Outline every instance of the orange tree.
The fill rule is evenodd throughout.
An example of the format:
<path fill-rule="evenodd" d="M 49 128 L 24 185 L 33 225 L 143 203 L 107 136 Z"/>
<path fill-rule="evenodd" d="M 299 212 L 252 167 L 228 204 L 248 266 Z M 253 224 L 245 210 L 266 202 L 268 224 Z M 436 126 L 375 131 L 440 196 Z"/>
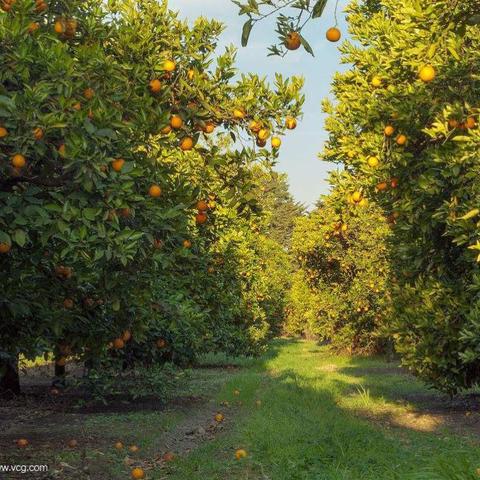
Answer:
<path fill-rule="evenodd" d="M 217 187 L 236 205 L 239 217 L 249 213 L 253 199 L 248 198 L 247 166 L 259 156 L 273 157 L 270 149 L 262 148 L 274 132 L 284 133 L 286 117 L 299 115 L 301 81 L 277 79 L 275 91 L 257 77 L 247 75 L 234 82 L 234 51 L 229 49 L 214 62 L 213 51 L 222 25 L 200 20 L 190 29 L 163 5 L 153 1 L 45 1 L 19 0 L 2 3 L 4 12 L 0 16 L 2 77 L 0 97 L 0 267 L 2 274 L 0 352 L 4 377 L 15 381 L 4 388 L 19 389 L 9 364 L 19 353 L 29 358 L 52 350 L 61 369 L 70 354 L 88 360 L 103 358 L 109 341 L 114 349 L 122 349 L 133 331 L 142 337 L 159 312 L 156 301 L 152 301 L 159 276 L 171 283 L 173 304 L 175 281 L 193 271 L 178 267 L 207 252 L 208 237 L 200 227 L 208 218 L 203 203 Z M 222 138 L 228 134 L 238 142 L 228 152 L 222 146 Z M 194 181 L 202 172 L 210 171 L 204 183 Z M 239 331 L 247 327 L 238 321 Z M 265 101 L 258 102 L 259 91 Z"/>
<path fill-rule="evenodd" d="M 478 317 L 479 306 L 478 229 L 478 155 L 480 143 L 478 97 L 480 62 L 479 50 L 478 2 L 438 1 L 421 2 L 407 1 L 400 5 L 392 0 L 379 0 L 361 4 L 354 2 L 347 11 L 354 43 L 346 43 L 341 47 L 344 62 L 354 66 L 336 77 L 333 86 L 337 101 L 335 105 L 325 102 L 325 111 L 331 115 L 327 122 L 330 139 L 323 155 L 326 160 L 341 163 L 356 176 L 358 194 L 375 199 L 395 224 L 392 246 L 397 286 L 391 327 L 405 364 L 434 386 L 451 393 L 478 383 L 480 369 Z"/>
<path fill-rule="evenodd" d="M 315 335 L 323 341 L 327 341 L 337 350 L 366 354 L 384 350 L 388 342 L 384 327 L 386 318 L 391 311 L 390 294 L 388 290 L 390 269 L 387 240 L 389 236 L 390 226 L 381 209 L 373 203 L 361 198 L 352 198 L 350 193 L 355 184 L 355 179 L 346 173 L 332 174 L 331 180 L 333 189 L 331 193 L 321 198 L 315 210 L 307 216 L 298 218 L 293 236 L 292 253 L 299 267 L 294 277 L 292 289 L 289 296 L 288 318 L 286 328 L 289 333 Z"/>

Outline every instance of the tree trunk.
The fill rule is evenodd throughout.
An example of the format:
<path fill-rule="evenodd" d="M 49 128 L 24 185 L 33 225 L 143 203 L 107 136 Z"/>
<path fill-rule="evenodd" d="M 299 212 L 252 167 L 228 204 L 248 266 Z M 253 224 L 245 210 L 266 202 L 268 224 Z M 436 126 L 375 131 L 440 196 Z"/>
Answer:
<path fill-rule="evenodd" d="M 20 385 L 18 369 L 18 359 L 16 358 L 14 359 L 6 360 L 0 360 L 0 398 L 6 398 L 8 399 L 20 394 Z"/>
<path fill-rule="evenodd" d="M 59 387 L 64 388 L 66 384 L 66 370 L 65 366 L 60 366 L 56 364 L 55 365 L 55 376 L 53 381 L 52 384 L 53 387 Z"/>

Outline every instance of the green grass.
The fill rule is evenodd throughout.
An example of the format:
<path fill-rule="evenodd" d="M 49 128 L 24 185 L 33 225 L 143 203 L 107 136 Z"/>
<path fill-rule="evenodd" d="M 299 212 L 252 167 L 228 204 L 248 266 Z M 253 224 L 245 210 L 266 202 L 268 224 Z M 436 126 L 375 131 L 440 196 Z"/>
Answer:
<path fill-rule="evenodd" d="M 267 356 L 260 361 L 250 363 L 249 367 L 227 382 L 217 396 L 217 401 L 243 402 L 233 430 L 209 443 L 204 444 L 188 455 L 180 458 L 170 466 L 170 474 L 150 472 L 149 478 L 155 479 L 192 480 L 248 480 L 421 480 L 465 480 L 479 478 L 474 471 L 480 466 L 480 449 L 477 440 L 466 436 L 456 436 L 441 425 L 422 422 L 396 426 L 395 419 L 407 415 L 414 406 L 400 400 L 403 394 L 430 394 L 421 383 L 410 377 L 387 371 L 379 375 L 371 369 L 388 367 L 382 359 L 357 359 L 330 355 L 328 350 L 313 343 L 281 340 L 275 343 Z M 248 458 L 237 462 L 233 456 L 236 448 L 245 448 L 249 454 Z M 233 389 L 240 389 L 240 397 L 233 396 Z M 263 401 L 260 407 L 254 406 L 257 399 Z M 368 420 L 358 414 L 368 414 Z"/>

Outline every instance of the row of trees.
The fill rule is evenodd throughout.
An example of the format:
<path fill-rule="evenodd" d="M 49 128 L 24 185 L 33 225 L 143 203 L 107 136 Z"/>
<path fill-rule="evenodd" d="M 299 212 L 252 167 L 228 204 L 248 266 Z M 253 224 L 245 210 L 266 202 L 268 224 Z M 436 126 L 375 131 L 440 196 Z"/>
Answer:
<path fill-rule="evenodd" d="M 260 350 L 271 332 L 271 319 L 279 318 L 288 260 L 279 244 L 266 238 L 260 229 L 259 180 L 256 168 L 268 175 L 280 143 L 278 136 L 295 126 L 294 118 L 300 114 L 302 80 L 277 78 L 273 88 L 255 74 L 235 78 L 235 51 L 229 48 L 215 60 L 213 56 L 221 24 L 199 18 L 191 28 L 177 19 L 165 4 L 154 0 L 50 1 L 19 0 L 4 3 L 0 16 L 1 60 L 0 125 L 0 268 L 2 283 L 0 298 L 0 373 L 3 391 L 19 391 L 15 364 L 20 354 L 28 359 L 53 352 L 60 375 L 69 357 L 97 366 L 112 355 L 139 360 L 172 359 L 178 362 L 191 361 L 199 352 L 217 350 L 248 353 Z"/>
<path fill-rule="evenodd" d="M 333 83 L 335 102 L 325 101 L 324 110 L 328 115 L 326 127 L 331 134 L 321 158 L 342 165 L 346 172 L 332 177 L 333 192 L 320 203 L 317 210 L 297 224 L 293 245 L 300 267 L 292 294 L 291 330 L 313 331 L 342 348 L 377 350 L 383 336 L 391 337 L 406 366 L 435 387 L 450 393 L 476 385 L 480 379 L 479 222 L 480 193 L 477 182 L 480 150 L 479 97 L 480 52 L 478 18 L 479 2 L 440 1 L 420 2 L 409 0 L 400 5 L 394 0 L 351 2 L 347 12 L 352 39 L 341 46 L 342 61 L 352 67 L 335 76 Z"/>

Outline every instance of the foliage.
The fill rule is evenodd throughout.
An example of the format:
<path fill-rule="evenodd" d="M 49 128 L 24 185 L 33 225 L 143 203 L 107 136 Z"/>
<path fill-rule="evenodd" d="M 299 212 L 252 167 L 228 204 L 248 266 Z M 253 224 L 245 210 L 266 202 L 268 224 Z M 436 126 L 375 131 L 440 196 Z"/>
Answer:
<path fill-rule="evenodd" d="M 267 338 L 268 322 L 255 331 L 256 320 L 244 319 L 237 310 L 227 326 L 214 316 L 221 305 L 206 305 L 222 285 L 209 280 L 208 266 L 223 236 L 234 230 L 245 231 L 257 208 L 251 169 L 258 159 L 271 165 L 279 152 L 269 149 L 248 126 L 252 120 L 262 125 L 262 137 L 285 132 L 285 118 L 300 115 L 302 80 L 277 76 L 273 87 L 254 74 L 233 81 L 235 51 L 230 47 L 216 59 L 212 56 L 222 27 L 218 22 L 199 19 L 190 29 L 162 4 L 152 0 L 54 1 L 43 7 L 29 0 L 18 0 L 0 14 L 1 62 L 0 123 L 0 268 L 2 275 L 0 349 L 13 356 L 21 352 L 27 359 L 53 350 L 61 364 L 69 354 L 85 360 L 103 357 L 111 347 L 122 351 L 132 333 L 139 344 L 167 335 L 177 357 L 190 360 L 205 343 L 203 338 L 220 328 L 230 329 L 230 336 L 242 338 L 238 347 L 248 349 Z M 236 279 L 228 294 L 232 298 L 247 287 L 244 278 Z M 237 270 L 224 273 L 226 281 Z M 152 342 L 140 349 L 153 349 Z"/>
<path fill-rule="evenodd" d="M 477 384 L 480 361 L 478 346 L 479 303 L 478 231 L 478 155 L 480 140 L 478 98 L 480 59 L 479 29 L 472 17 L 479 6 L 478 2 L 433 1 L 420 3 L 412 0 L 399 5 L 395 1 L 384 0 L 363 4 L 354 1 L 349 9 L 348 16 L 354 42 L 342 45 L 343 62 L 354 66 L 345 72 L 336 75 L 333 85 L 337 103 L 325 102 L 325 110 L 330 116 L 326 123 L 331 136 L 323 155 L 325 160 L 344 164 L 356 177 L 356 191 L 380 204 L 395 225 L 392 246 L 397 284 L 392 328 L 406 365 L 434 386 L 450 393 Z"/>
<path fill-rule="evenodd" d="M 389 255 L 387 243 L 390 227 L 381 210 L 373 203 L 362 205 L 345 202 L 354 180 L 346 174 L 332 175 L 333 190 L 329 195 L 322 197 L 318 208 L 309 215 L 298 220 L 293 237 L 292 253 L 298 261 L 299 271 L 294 278 L 294 283 L 290 297 L 289 316 L 287 328 L 290 332 L 312 334 L 324 341 L 329 341 L 335 349 L 359 353 L 376 353 L 385 347 L 386 338 L 382 328 L 391 309 L 388 290 L 389 268 Z"/>

